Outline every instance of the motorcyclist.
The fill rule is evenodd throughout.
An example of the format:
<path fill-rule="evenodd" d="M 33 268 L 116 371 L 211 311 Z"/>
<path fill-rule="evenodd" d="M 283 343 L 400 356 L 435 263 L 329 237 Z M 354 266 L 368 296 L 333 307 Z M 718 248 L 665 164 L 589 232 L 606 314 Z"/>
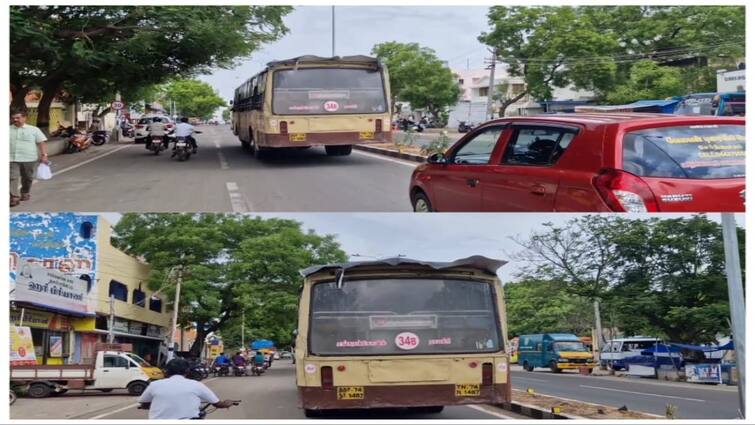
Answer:
<path fill-rule="evenodd" d="M 262 367 L 264 365 L 265 361 L 265 356 L 261 351 L 257 351 L 253 359 L 254 365 Z"/>
<path fill-rule="evenodd" d="M 230 361 L 227 356 L 223 353 L 220 353 L 220 355 L 214 359 L 214 366 L 218 368 L 225 367 L 229 367 L 230 365 Z"/>
<path fill-rule="evenodd" d="M 192 153 L 196 155 L 198 145 L 194 137 L 193 138 L 193 133 L 202 133 L 196 129 L 190 124 L 187 122 L 189 121 L 187 117 L 181 117 L 180 122 L 176 125 L 175 136 L 178 137 L 184 137 L 191 143 L 192 147 Z"/>
<path fill-rule="evenodd" d="M 157 137 L 161 138 L 164 146 L 167 150 L 168 144 L 168 132 L 166 124 L 159 117 L 155 117 L 151 123 L 147 126 L 147 130 L 149 133 L 149 138 L 150 142 L 153 137 Z M 145 148 L 150 149 L 150 143 L 147 143 Z"/>
<path fill-rule="evenodd" d="M 139 398 L 140 409 L 149 409 L 149 419 L 193 419 L 199 417 L 201 402 L 209 403 L 218 408 L 228 408 L 235 403 L 231 400 L 221 400 L 203 383 L 185 378 L 190 369 L 190 363 L 184 359 L 178 358 L 170 361 L 166 366 L 166 378 L 151 382 Z"/>
<path fill-rule="evenodd" d="M 234 366 L 243 368 L 245 373 L 246 373 L 246 361 L 244 357 L 240 351 L 233 356 L 232 361 Z"/>

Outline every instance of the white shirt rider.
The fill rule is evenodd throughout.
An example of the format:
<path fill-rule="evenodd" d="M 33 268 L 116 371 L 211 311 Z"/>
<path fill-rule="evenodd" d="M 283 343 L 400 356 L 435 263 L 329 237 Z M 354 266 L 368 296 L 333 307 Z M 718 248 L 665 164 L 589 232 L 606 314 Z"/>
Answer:
<path fill-rule="evenodd" d="M 174 375 L 167 378 L 151 382 L 139 398 L 139 403 L 151 403 L 149 410 L 149 419 L 190 419 L 198 417 L 202 402 L 215 404 L 220 402 L 219 398 L 205 385 L 200 382 L 188 379 L 180 375 Z"/>
<path fill-rule="evenodd" d="M 193 135 L 195 129 L 194 128 L 191 124 L 183 122 L 179 122 L 176 126 L 175 132 L 175 136 L 178 137 L 188 137 Z"/>

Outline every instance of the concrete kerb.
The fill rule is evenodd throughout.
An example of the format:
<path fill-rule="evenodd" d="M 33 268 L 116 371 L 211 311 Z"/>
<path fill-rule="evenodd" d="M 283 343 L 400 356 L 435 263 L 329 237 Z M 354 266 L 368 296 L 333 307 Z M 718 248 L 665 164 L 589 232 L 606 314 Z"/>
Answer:
<path fill-rule="evenodd" d="M 426 156 L 415 154 L 400 152 L 395 151 L 387 149 L 366 145 L 353 145 L 354 149 L 360 150 L 381 155 L 402 159 L 419 163 L 423 163 L 426 162 L 427 158 Z"/>
<path fill-rule="evenodd" d="M 543 419 L 547 420 L 562 419 L 578 419 L 587 420 L 588 418 L 560 413 L 554 413 L 537 406 L 521 403 L 511 402 L 509 403 L 505 403 L 493 405 L 505 410 L 535 419 Z"/>

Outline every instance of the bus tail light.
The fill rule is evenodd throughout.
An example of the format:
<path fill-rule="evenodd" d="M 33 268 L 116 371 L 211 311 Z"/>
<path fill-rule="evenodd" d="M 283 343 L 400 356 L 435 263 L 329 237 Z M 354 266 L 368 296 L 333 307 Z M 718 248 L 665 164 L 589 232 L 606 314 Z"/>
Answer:
<path fill-rule="evenodd" d="M 493 385 L 493 367 L 492 363 L 483 363 L 482 368 L 482 385 L 487 386 Z"/>
<path fill-rule="evenodd" d="M 382 130 L 382 126 L 383 124 L 382 119 L 376 119 L 375 122 L 375 131 L 376 133 L 380 133 Z"/>
<path fill-rule="evenodd" d="M 285 121 L 281 121 L 279 125 L 280 129 L 280 133 L 286 135 L 284 134 L 288 134 L 287 122 Z"/>
<path fill-rule="evenodd" d="M 333 380 L 333 371 L 331 366 L 323 366 L 321 369 L 321 385 L 323 389 L 332 389 L 334 381 Z"/>

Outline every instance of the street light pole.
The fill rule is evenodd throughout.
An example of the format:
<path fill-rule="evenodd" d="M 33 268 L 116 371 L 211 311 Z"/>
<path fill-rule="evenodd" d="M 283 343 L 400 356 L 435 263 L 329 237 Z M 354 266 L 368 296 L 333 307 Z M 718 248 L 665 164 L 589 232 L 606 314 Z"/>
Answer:
<path fill-rule="evenodd" d="M 243 349 L 245 346 L 245 310 L 242 309 L 242 314 L 241 333 L 241 345 Z"/>
<path fill-rule="evenodd" d="M 335 6 L 331 6 L 331 11 L 332 31 L 332 52 L 331 56 L 335 57 Z"/>
<path fill-rule="evenodd" d="M 174 302 L 174 309 L 172 318 L 167 361 L 173 360 L 174 356 L 174 342 L 175 331 L 177 324 L 178 314 L 179 308 L 180 294 L 182 279 L 182 266 L 178 266 L 176 288 L 176 292 Z"/>
<path fill-rule="evenodd" d="M 736 359 L 740 413 L 741 418 L 745 418 L 746 399 L 745 390 L 745 384 L 746 372 L 745 367 L 746 355 L 745 312 L 744 297 L 741 274 L 739 251 L 734 214 L 730 213 L 722 213 L 722 226 L 725 256 L 725 262 L 728 288 L 732 335 L 734 342 Z"/>

